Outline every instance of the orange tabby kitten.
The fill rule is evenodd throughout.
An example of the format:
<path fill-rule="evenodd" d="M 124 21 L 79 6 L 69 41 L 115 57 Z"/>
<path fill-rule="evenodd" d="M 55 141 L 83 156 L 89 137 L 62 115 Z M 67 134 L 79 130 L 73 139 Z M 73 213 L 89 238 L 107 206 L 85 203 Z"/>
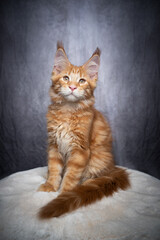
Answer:
<path fill-rule="evenodd" d="M 125 170 L 115 166 L 112 153 L 112 139 L 110 127 L 100 112 L 94 108 L 94 99 L 93 92 L 96 86 L 98 75 L 98 71 L 100 63 L 100 51 L 98 47 L 89 60 L 83 65 L 79 67 L 72 65 L 68 59 L 62 44 L 58 42 L 54 66 L 52 76 L 52 85 L 50 89 L 51 104 L 48 109 L 47 117 L 48 125 L 48 177 L 46 182 L 39 187 L 39 191 L 60 191 L 60 195 L 41 209 L 39 213 L 39 218 L 46 218 L 57 217 L 61 215 L 74 210 L 82 206 L 85 206 L 101 199 L 105 196 L 110 196 L 120 189 L 124 190 L 130 186 L 128 175 Z"/>

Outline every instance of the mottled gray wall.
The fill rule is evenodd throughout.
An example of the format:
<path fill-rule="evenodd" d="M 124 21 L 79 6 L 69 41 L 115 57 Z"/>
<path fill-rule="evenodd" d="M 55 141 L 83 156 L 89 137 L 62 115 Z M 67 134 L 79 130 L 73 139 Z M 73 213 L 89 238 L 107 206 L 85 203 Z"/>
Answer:
<path fill-rule="evenodd" d="M 0 17 L 1 21 L 0 30 L 0 135 L 0 163 L 1 177 L 13 172 L 46 165 L 46 123 L 45 116 L 49 102 L 48 90 L 51 83 L 50 80 L 57 40 L 63 40 L 66 51 L 72 63 L 79 65 L 85 62 L 98 45 L 102 51 L 98 86 L 95 94 L 96 98 L 96 107 L 104 113 L 108 118 L 113 131 L 115 159 L 117 164 L 140 170 L 160 178 L 160 128 L 159 124 L 160 116 L 160 18 L 158 1 L 96 0 L 84 1 L 46 0 L 7 0 L 0 4 Z"/>

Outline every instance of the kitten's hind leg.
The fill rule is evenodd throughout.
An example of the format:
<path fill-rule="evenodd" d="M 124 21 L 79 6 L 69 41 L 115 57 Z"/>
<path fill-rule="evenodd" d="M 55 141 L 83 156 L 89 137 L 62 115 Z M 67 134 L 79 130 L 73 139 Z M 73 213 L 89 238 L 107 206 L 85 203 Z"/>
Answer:
<path fill-rule="evenodd" d="M 48 153 L 48 176 L 46 182 L 43 184 L 38 188 L 38 191 L 46 191 L 44 192 L 56 191 L 58 190 L 61 182 L 61 176 L 63 167 L 63 163 L 61 154 L 58 151 L 57 147 L 54 145 L 50 146 Z"/>

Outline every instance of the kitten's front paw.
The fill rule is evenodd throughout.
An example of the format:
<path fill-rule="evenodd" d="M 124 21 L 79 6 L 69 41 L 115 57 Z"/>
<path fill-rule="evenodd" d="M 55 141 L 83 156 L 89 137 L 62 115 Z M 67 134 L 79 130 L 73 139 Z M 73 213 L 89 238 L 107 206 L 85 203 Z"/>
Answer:
<path fill-rule="evenodd" d="M 56 191 L 52 185 L 47 182 L 45 183 L 40 185 L 40 188 L 39 186 L 38 191 L 50 192 L 53 191 L 55 192 Z"/>

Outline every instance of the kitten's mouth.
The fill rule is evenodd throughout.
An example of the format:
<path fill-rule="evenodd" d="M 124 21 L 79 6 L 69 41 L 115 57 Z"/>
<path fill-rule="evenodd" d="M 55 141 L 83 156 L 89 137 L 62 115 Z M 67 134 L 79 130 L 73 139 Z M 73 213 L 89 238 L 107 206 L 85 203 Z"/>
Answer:
<path fill-rule="evenodd" d="M 70 96 L 74 96 L 75 98 L 79 98 L 72 92 L 66 95 L 67 97 Z"/>
<path fill-rule="evenodd" d="M 61 95 L 62 95 L 67 101 L 76 102 L 80 100 L 84 99 L 84 96 L 79 94 L 77 95 L 78 94 L 73 92 L 75 91 L 69 92 L 65 92 L 61 91 L 60 94 Z"/>
<path fill-rule="evenodd" d="M 75 96 L 77 99 L 77 97 L 72 91 L 71 95 Z"/>
<path fill-rule="evenodd" d="M 66 100 L 70 102 L 71 101 L 72 102 L 76 102 L 80 100 L 78 96 L 76 96 L 72 91 L 71 93 L 63 95 Z"/>

